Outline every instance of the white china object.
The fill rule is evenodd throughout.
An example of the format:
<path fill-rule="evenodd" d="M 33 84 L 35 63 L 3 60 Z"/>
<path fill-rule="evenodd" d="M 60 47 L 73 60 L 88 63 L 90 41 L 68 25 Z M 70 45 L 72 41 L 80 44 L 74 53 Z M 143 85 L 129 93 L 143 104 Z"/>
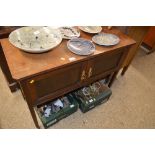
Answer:
<path fill-rule="evenodd" d="M 75 54 L 80 55 L 86 56 L 87 55 L 93 54 L 95 50 L 95 46 L 91 41 L 81 38 L 76 38 L 72 39 L 67 42 L 67 46 L 69 50 Z"/>
<path fill-rule="evenodd" d="M 65 26 L 67 27 L 60 27 L 59 29 L 62 35 L 62 38 L 67 39 L 71 39 L 76 38 L 80 36 L 80 32 L 75 28 L 73 27 L 69 27 Z"/>
<path fill-rule="evenodd" d="M 34 53 L 42 53 L 50 50 L 57 46 L 61 43 L 62 39 L 62 37 L 60 32 L 58 29 L 50 28 L 52 27 L 37 26 L 34 26 L 30 27 L 24 27 L 17 29 L 10 34 L 9 36 L 9 40 L 11 43 L 11 44 L 20 49 L 27 52 Z"/>
<path fill-rule="evenodd" d="M 102 27 L 100 26 L 79 26 L 79 30 L 80 29 L 85 32 L 94 34 L 97 33 L 101 32 L 102 31 Z"/>
<path fill-rule="evenodd" d="M 100 33 L 92 37 L 92 41 L 99 45 L 110 46 L 112 46 L 118 44 L 120 42 L 120 38 L 117 36 L 113 34 L 105 33 Z"/>

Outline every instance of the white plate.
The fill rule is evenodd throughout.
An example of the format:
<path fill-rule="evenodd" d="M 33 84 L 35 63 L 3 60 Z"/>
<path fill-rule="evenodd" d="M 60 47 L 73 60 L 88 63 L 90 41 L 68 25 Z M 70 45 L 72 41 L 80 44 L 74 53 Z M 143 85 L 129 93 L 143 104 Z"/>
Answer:
<path fill-rule="evenodd" d="M 58 29 L 54 29 L 49 27 L 37 26 L 33 26 L 35 27 L 24 27 L 17 29 L 10 34 L 9 37 L 9 41 L 16 47 L 27 52 L 34 53 L 42 53 L 50 50 L 57 46 L 61 43 L 62 39 L 62 37 L 60 32 Z"/>
<path fill-rule="evenodd" d="M 92 34 L 98 33 L 102 31 L 102 27 L 100 26 L 79 26 L 79 30 L 80 29 L 85 32 L 90 33 L 94 33 Z"/>
<path fill-rule="evenodd" d="M 94 42 L 99 45 L 110 46 L 118 44 L 120 41 L 119 37 L 113 34 L 105 33 L 100 33 L 98 34 L 92 37 L 94 38 L 92 38 L 93 42 Z"/>
<path fill-rule="evenodd" d="M 75 28 L 73 27 L 60 27 L 59 29 L 62 35 L 62 38 L 67 39 L 71 39 L 76 38 L 80 36 L 80 32 Z"/>

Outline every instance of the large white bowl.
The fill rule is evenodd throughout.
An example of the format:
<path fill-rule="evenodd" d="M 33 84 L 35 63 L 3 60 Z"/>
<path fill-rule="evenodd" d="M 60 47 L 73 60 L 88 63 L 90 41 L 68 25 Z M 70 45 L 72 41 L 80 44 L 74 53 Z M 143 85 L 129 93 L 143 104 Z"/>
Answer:
<path fill-rule="evenodd" d="M 61 43 L 62 39 L 62 37 L 60 32 L 58 29 L 54 29 L 50 27 L 32 26 L 34 27 L 24 27 L 17 29 L 10 34 L 9 37 L 9 41 L 16 47 L 27 52 L 34 53 L 42 53 L 52 49 Z"/>

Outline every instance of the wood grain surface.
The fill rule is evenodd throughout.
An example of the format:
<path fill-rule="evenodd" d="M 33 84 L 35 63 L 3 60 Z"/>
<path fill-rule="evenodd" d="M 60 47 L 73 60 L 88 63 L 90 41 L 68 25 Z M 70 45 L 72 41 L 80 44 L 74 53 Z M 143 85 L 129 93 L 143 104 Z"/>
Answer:
<path fill-rule="evenodd" d="M 61 44 L 47 53 L 39 54 L 32 54 L 22 51 L 15 47 L 9 42 L 8 38 L 0 40 L 2 48 L 4 53 L 11 73 L 13 78 L 16 80 L 20 80 L 24 78 L 26 78 L 30 76 L 51 70 L 53 70 L 59 67 L 63 67 L 65 65 L 71 65 L 71 63 L 74 63 L 88 59 L 89 59 L 97 55 L 117 49 L 134 44 L 135 44 L 135 41 L 126 35 L 121 32 L 117 29 L 113 28 L 115 29 L 110 30 L 106 30 L 106 32 L 112 33 L 117 35 L 119 36 L 121 41 L 118 45 L 109 47 L 99 46 L 95 44 L 96 48 L 96 50 L 93 55 L 87 56 L 79 56 L 74 54 L 68 50 L 67 45 L 67 40 L 63 40 Z M 91 39 L 93 35 L 80 31 L 81 33 L 81 37 L 86 39 L 91 40 Z"/>
<path fill-rule="evenodd" d="M 144 43 L 151 47 L 154 47 L 155 43 L 155 26 L 151 26 L 153 27 L 150 27 L 143 40 Z"/>

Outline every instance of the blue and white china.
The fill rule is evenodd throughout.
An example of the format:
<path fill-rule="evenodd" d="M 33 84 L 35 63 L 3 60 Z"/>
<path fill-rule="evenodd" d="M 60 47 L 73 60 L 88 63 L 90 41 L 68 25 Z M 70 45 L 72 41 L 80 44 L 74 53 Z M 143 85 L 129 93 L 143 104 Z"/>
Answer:
<path fill-rule="evenodd" d="M 102 31 L 102 27 L 100 26 L 79 26 L 79 30 L 80 29 L 85 32 L 94 34 L 98 33 Z"/>
<path fill-rule="evenodd" d="M 50 27 L 38 26 L 35 26 L 31 27 L 24 27 L 17 29 L 10 34 L 9 36 L 9 40 L 11 43 L 11 44 L 20 49 L 27 52 L 34 53 L 42 53 L 50 50 L 57 46 L 61 43 L 62 39 L 62 37 L 60 31 L 57 29 L 52 28 Z"/>
<path fill-rule="evenodd" d="M 72 39 L 67 42 L 67 46 L 70 51 L 78 55 L 88 55 L 93 54 L 95 50 L 95 46 L 91 41 L 81 38 L 76 38 Z"/>
<path fill-rule="evenodd" d="M 120 42 L 120 38 L 117 36 L 113 34 L 105 33 L 100 33 L 98 34 L 94 36 L 93 35 L 92 41 L 99 45 L 110 46 L 118 44 Z"/>
<path fill-rule="evenodd" d="M 80 36 L 80 32 L 75 28 L 73 27 L 69 27 L 65 26 L 67 27 L 60 27 L 59 29 L 62 35 L 62 38 L 67 39 L 71 39 L 76 38 Z"/>

